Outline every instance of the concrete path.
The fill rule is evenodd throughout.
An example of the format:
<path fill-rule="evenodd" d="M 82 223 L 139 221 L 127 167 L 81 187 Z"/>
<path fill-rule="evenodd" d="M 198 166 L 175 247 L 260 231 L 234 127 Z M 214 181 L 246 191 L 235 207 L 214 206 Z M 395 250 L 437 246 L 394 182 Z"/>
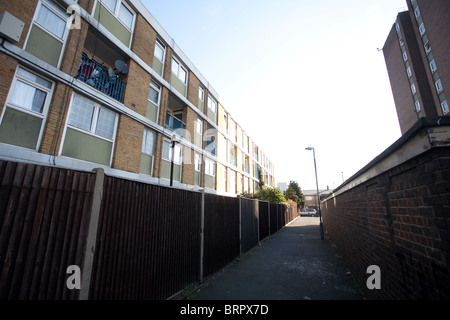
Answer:
<path fill-rule="evenodd" d="M 192 300 L 357 300 L 363 298 L 350 275 L 345 274 L 347 270 L 342 259 L 339 258 L 327 239 L 321 241 L 319 230 L 319 218 L 307 217 L 299 217 L 277 233 L 263 240 L 261 244 L 245 254 L 221 271 L 205 280 L 204 284 L 194 293 Z"/>

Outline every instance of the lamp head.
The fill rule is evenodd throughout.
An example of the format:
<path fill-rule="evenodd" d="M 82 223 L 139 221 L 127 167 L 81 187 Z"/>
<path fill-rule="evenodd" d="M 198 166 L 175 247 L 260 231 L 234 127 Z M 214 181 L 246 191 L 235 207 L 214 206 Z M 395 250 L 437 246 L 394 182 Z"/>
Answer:
<path fill-rule="evenodd" d="M 314 149 L 312 147 L 308 147 L 304 149 L 310 151 Z"/>

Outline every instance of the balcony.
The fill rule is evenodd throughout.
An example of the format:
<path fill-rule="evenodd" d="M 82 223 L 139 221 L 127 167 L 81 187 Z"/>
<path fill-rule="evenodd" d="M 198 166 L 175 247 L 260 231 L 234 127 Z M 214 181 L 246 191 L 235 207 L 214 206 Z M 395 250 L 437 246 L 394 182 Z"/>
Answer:
<path fill-rule="evenodd" d="M 78 69 L 77 74 L 75 78 L 89 85 L 97 90 L 122 103 L 124 102 L 124 96 L 126 87 L 126 83 L 110 69 L 93 59 L 90 59 L 86 53 L 82 53 L 82 55 Z"/>
<path fill-rule="evenodd" d="M 174 132 L 183 138 L 185 137 L 185 135 L 186 125 L 181 121 L 169 112 L 167 112 L 166 115 L 165 128 L 170 130 Z"/>

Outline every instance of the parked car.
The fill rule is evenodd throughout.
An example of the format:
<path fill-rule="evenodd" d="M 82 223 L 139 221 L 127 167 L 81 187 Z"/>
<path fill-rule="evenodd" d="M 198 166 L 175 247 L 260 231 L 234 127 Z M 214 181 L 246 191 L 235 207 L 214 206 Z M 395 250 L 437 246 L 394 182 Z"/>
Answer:
<path fill-rule="evenodd" d="M 305 208 L 300 210 L 300 215 L 303 216 L 315 216 L 317 212 L 315 209 L 309 208 Z"/>

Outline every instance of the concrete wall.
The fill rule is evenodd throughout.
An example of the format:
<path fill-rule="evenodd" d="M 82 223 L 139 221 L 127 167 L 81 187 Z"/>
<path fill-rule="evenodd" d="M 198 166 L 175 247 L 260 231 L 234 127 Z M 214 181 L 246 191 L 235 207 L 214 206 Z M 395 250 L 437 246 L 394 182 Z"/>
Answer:
<path fill-rule="evenodd" d="M 450 130 L 448 118 L 426 119 L 420 121 L 406 134 L 367 166 L 347 181 L 322 202 L 322 212 L 325 232 L 336 245 L 337 250 L 344 258 L 356 280 L 369 299 L 450 299 L 450 275 L 449 271 L 450 253 L 450 150 L 449 146 Z M 379 265 L 381 273 L 381 289 L 367 290 L 366 282 L 369 276 L 366 269 L 372 265 Z"/>

